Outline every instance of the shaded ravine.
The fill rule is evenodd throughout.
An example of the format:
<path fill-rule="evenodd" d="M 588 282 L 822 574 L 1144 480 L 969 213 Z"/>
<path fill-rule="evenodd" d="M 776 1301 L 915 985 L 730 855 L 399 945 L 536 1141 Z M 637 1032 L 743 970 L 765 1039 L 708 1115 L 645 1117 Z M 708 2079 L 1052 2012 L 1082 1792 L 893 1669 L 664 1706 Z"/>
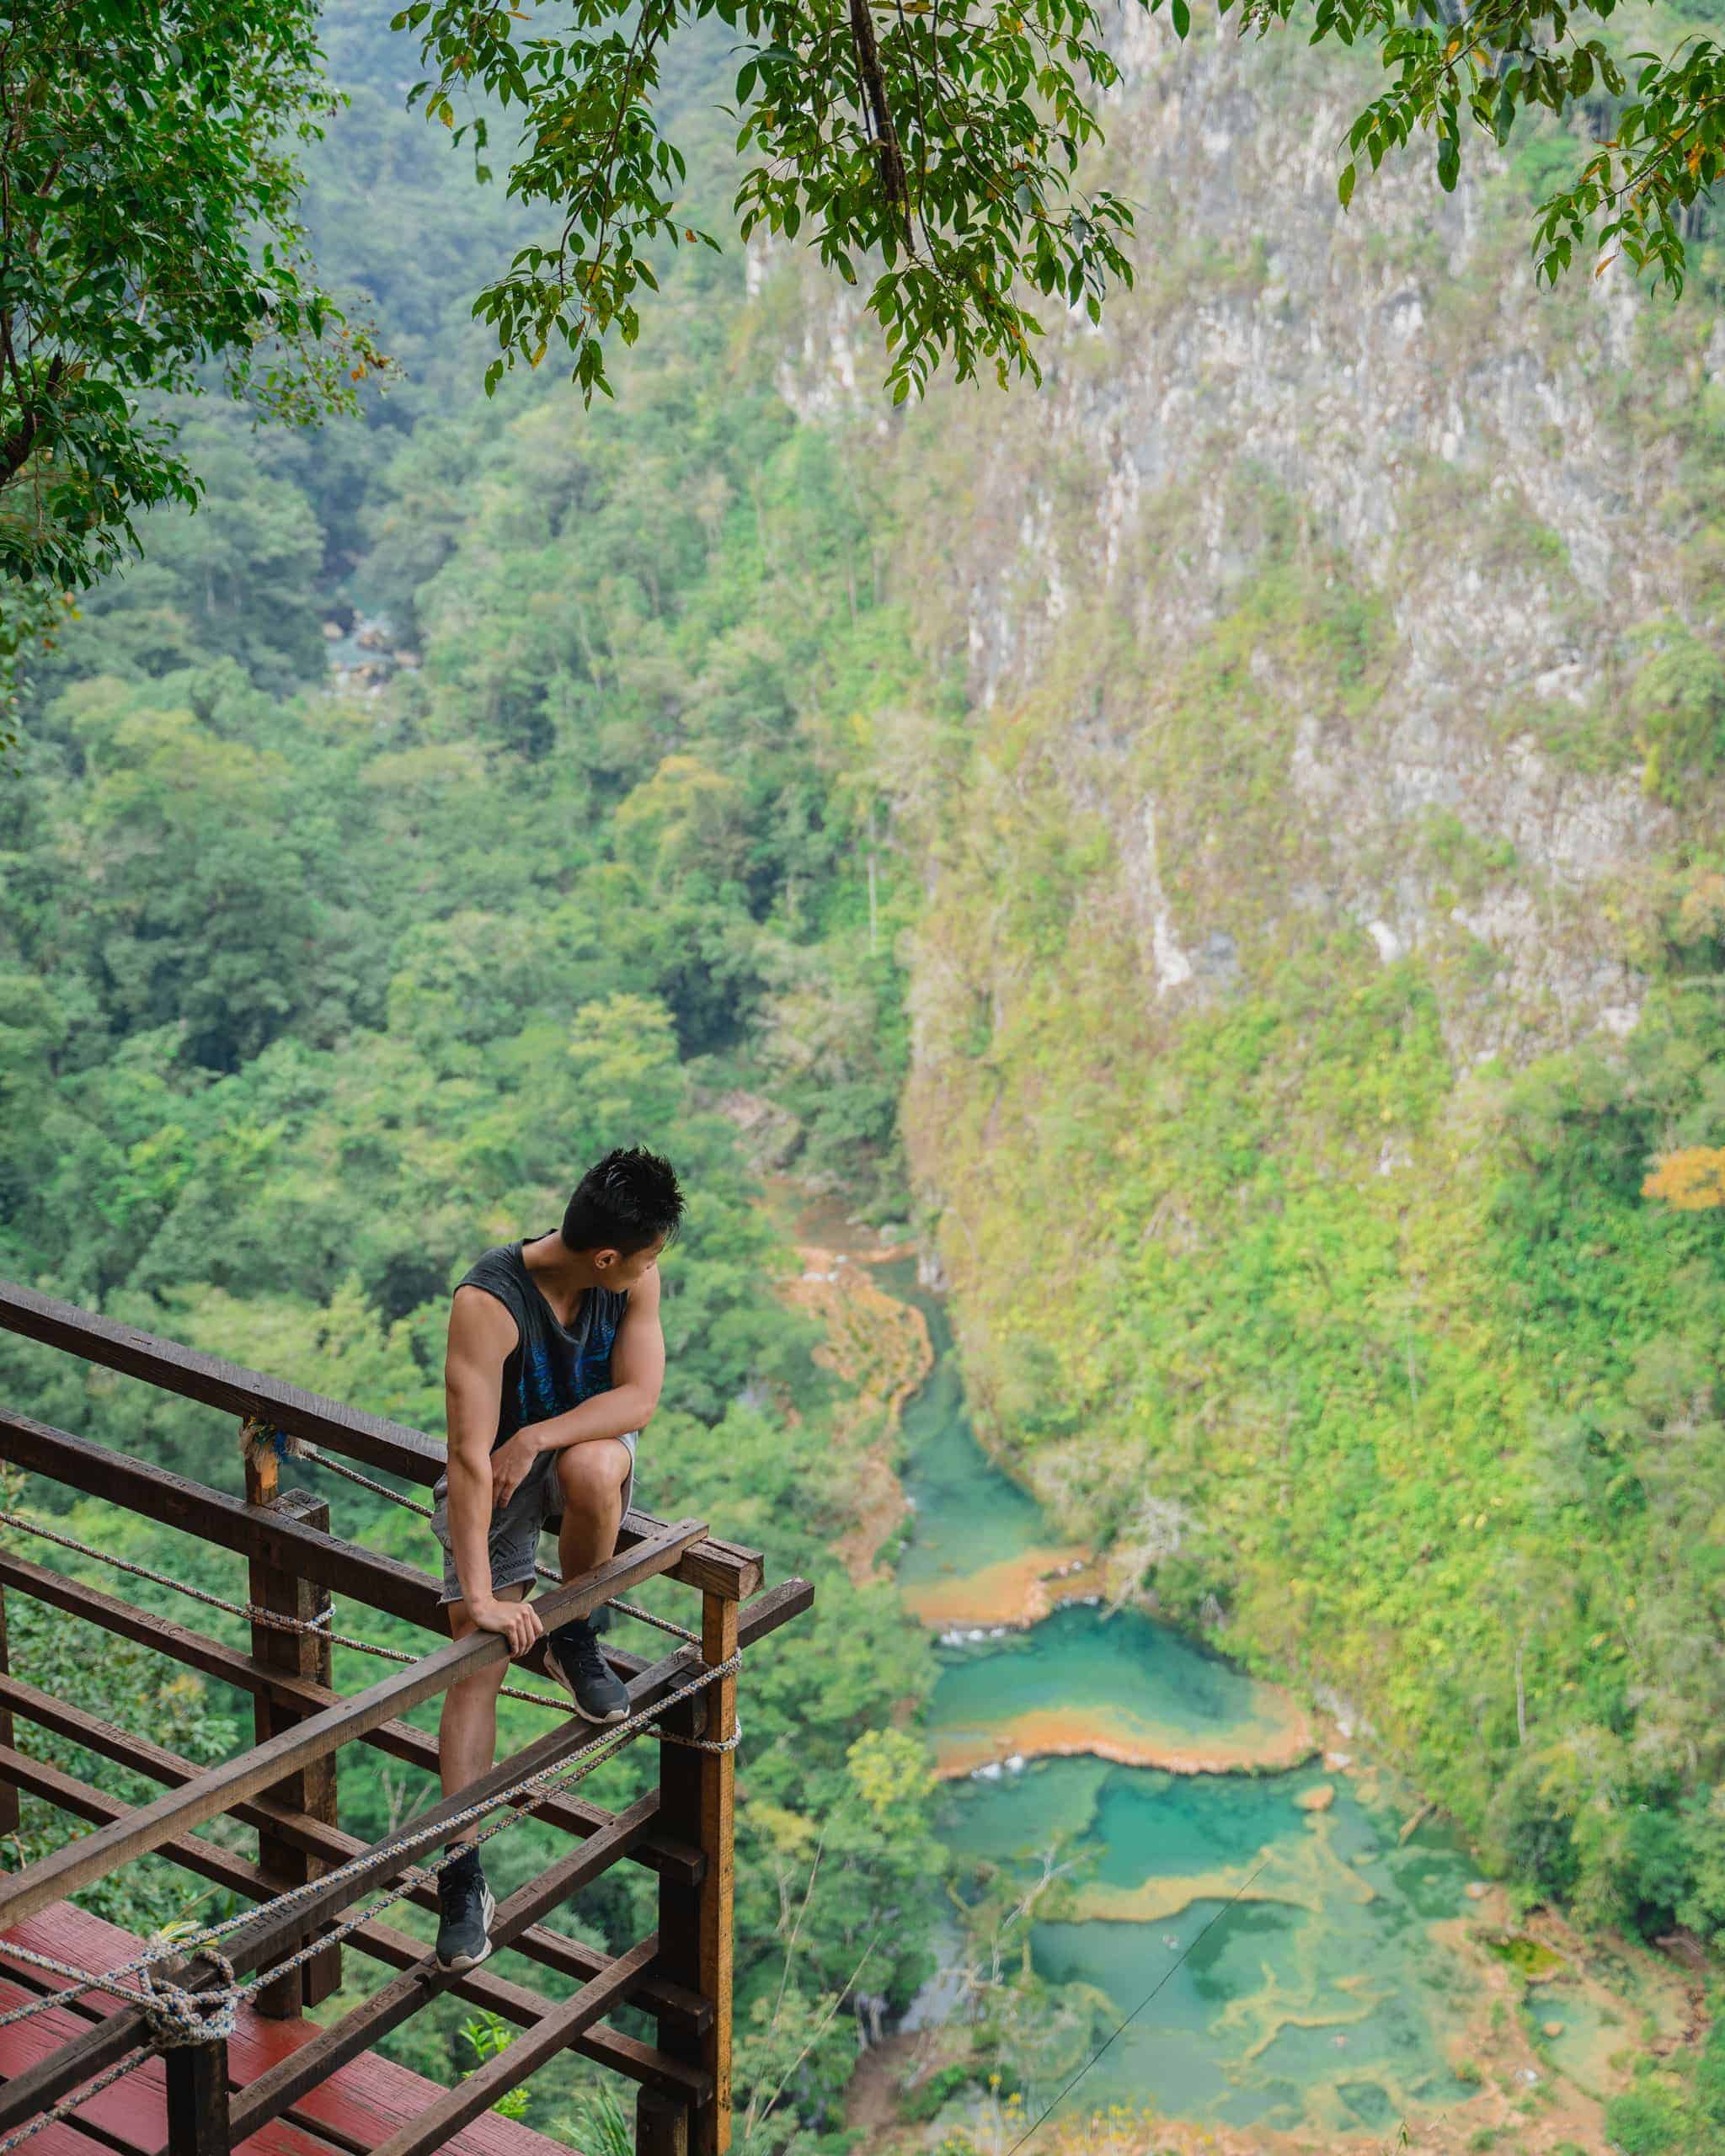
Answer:
<path fill-rule="evenodd" d="M 1471 1864 L 1466 1851 L 1381 1774 L 1330 1774 L 1314 1761 L 1314 1733 L 1295 1703 L 1167 1626 L 1130 1609 L 1107 1618 L 1089 1590 L 1086 1554 L 1053 1536 L 1037 1502 L 989 1460 L 971 1432 L 945 1313 L 896 1266 L 877 1277 L 923 1309 L 937 1359 L 929 1380 L 905 1408 L 903 1486 L 913 1517 L 897 1575 L 908 1609 L 937 1631 L 942 1673 L 929 1707 L 928 1728 L 948 1788 L 941 1828 L 964 1872 L 982 1863 L 1034 1876 L 1045 1851 L 1078 1859 L 1057 1913 L 1032 1928 L 1031 1961 L 1045 1979 L 1093 1988 L 1104 2023 L 1125 2018 L 1155 1989 L 1154 2006 L 1114 2041 L 1067 2101 L 1073 2112 L 1118 2103 L 1257 2136 L 1359 2137 L 1364 2148 L 1404 2120 L 1467 2106 L 1474 2084 L 1457 2070 L 1476 2032 L 1482 1990 L 1479 1955 L 1465 1940 Z M 937 1979 L 912 2022 L 946 2011 L 951 1988 Z"/>

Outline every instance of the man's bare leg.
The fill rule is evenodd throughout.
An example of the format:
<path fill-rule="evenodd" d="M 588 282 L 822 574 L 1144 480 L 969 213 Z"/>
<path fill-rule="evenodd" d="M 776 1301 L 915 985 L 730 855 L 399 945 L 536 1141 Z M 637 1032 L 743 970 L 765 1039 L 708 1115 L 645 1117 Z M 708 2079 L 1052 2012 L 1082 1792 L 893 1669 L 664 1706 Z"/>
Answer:
<path fill-rule="evenodd" d="M 499 1689 L 511 1668 L 508 1658 L 486 1667 L 451 1685 L 445 1694 L 439 1732 L 440 1773 L 443 1796 L 452 1796 L 485 1774 L 495 1762 L 496 1705 Z M 470 1636 L 476 1629 L 462 1600 L 447 1604 L 452 1637 L 458 1641 Z M 526 1582 L 499 1591 L 498 1600 L 520 1601 L 527 1592 Z M 447 1845 L 453 1849 L 472 1838 L 473 1826 L 460 1829 Z"/>
<path fill-rule="evenodd" d="M 623 1486 L 632 1463 L 628 1448 L 618 1439 L 602 1439 L 566 1447 L 558 1454 L 557 1469 L 564 1507 L 558 1544 L 561 1572 L 566 1581 L 591 1571 L 614 1552 L 622 1516 Z M 558 1626 L 547 1636 L 547 1670 L 569 1690 L 578 1710 L 585 1718 L 602 1726 L 622 1721 L 628 1712 L 628 1691 L 606 1660 L 589 1620 L 571 1620 Z"/>
<path fill-rule="evenodd" d="M 559 1563 L 565 1582 L 594 1568 L 613 1555 L 622 1517 L 622 1492 L 633 1463 L 629 1449 L 621 1440 L 611 1438 L 567 1446 L 558 1454 L 557 1472 L 564 1504 L 559 1540 Z"/>

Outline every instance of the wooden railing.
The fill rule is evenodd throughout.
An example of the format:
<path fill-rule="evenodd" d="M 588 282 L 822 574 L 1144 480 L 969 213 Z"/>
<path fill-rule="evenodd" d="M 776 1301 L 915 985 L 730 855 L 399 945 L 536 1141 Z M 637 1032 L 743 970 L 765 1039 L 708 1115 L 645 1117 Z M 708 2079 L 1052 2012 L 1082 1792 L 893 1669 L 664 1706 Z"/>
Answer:
<path fill-rule="evenodd" d="M 461 1975 L 441 1971 L 418 1939 L 352 1910 L 437 1853 L 426 1834 L 538 1774 L 565 1774 L 617 1735 L 569 1716 L 475 1783 L 368 1846 L 339 1825 L 338 1758 L 355 1742 L 435 1773 L 437 1744 L 401 1716 L 508 1651 L 494 1635 L 450 1642 L 432 1577 L 330 1532 L 328 1503 L 306 1491 L 279 1488 L 275 1455 L 250 1446 L 243 1500 L 0 1407 L 0 1460 L 246 1557 L 254 1619 L 248 1653 L 16 1553 L 0 1549 L 0 1832 L 15 1827 L 20 1790 L 89 1823 L 93 1830 L 0 1881 L 0 1933 L 150 1851 L 262 1908 L 220 1940 L 227 1972 L 206 1949 L 174 1972 L 176 1984 L 211 1999 L 312 1949 L 249 1994 L 254 2010 L 285 2017 L 328 1998 L 339 1986 L 340 1946 L 315 1942 L 347 1924 L 345 1943 L 398 1972 L 368 1999 L 243 2088 L 232 2088 L 224 2041 L 179 2041 L 166 2050 L 170 2156 L 223 2156 L 446 1991 L 492 2010 L 522 2033 L 383 2145 L 383 2156 L 425 2156 L 569 2047 L 637 2083 L 638 2156 L 719 2156 L 729 2146 L 734 1755 L 736 1657 L 812 1605 L 813 1588 L 796 1578 L 764 1593 L 761 1555 L 709 1536 L 704 1523 L 628 1513 L 613 1559 L 537 1599 L 547 1629 L 654 1577 L 681 1582 L 699 1593 L 699 1639 L 650 1662 L 609 1647 L 636 1716 L 664 1702 L 666 1732 L 708 1744 L 662 1743 L 657 1788 L 615 1815 L 566 1790 L 534 1799 L 533 1815 L 574 1837 L 578 1844 L 498 1907 L 491 1940 L 579 1986 L 558 2003 L 483 1966 Z M 443 1448 L 420 1433 L 3 1282 L 0 1326 L 424 1486 L 442 1472 Z M 6 1661 L 7 1592 L 32 1597 L 250 1695 L 257 1742 L 236 1758 L 207 1769 L 51 1696 Z M 0 2087 L 0 2141 L 160 2035 L 142 2007 L 122 2005 Z M 549 1927 L 542 1919 L 622 1860 L 658 1875 L 658 1929 L 622 1954 L 606 1956 Z M 331 1593 L 443 1636 L 443 1643 L 355 1695 L 334 1692 L 326 1621 Z M 163 1785 L 162 1796 L 136 1809 L 27 1753 L 18 1723 L 50 1731 Z M 257 1831 L 255 1864 L 192 1832 L 219 1814 Z M 603 2025 L 625 2003 L 655 2017 L 654 2044 Z M 435 1910 L 435 1887 L 420 1882 L 404 1897 Z M 542 1667 L 542 1641 L 522 1666 Z"/>

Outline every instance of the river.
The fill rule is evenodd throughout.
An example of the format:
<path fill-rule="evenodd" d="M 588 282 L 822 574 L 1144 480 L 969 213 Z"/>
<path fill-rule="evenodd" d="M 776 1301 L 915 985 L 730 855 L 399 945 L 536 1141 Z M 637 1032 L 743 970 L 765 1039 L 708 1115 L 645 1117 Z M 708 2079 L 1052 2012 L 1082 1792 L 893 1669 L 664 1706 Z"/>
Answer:
<path fill-rule="evenodd" d="M 1589 1986 L 1518 1991 L 1482 1947 L 1482 1922 L 1503 1913 L 1500 1893 L 1478 1885 L 1468 1852 L 1386 1774 L 1357 1758 L 1319 1757 L 1315 1733 L 1294 1701 L 1145 1614 L 1060 1600 L 1088 1588 L 1084 1552 L 1060 1543 L 1033 1498 L 992 1465 L 972 1433 L 945 1313 L 900 1265 L 876 1276 L 927 1315 L 936 1362 L 904 1412 L 903 1486 L 913 1515 L 897 1574 L 907 1607 L 937 1633 L 941 1673 L 927 1720 L 946 1789 L 941 1828 L 971 1898 L 990 1865 L 1034 1880 L 1046 1851 L 1073 1864 L 1029 1937 L 1033 1967 L 1052 1983 L 1089 1985 L 1107 2004 L 1097 2026 L 1128 2024 L 1065 2100 L 1070 2112 L 1124 2104 L 1278 2145 L 1282 2134 L 1382 2148 L 1406 2121 L 1499 2116 L 1519 2089 L 1574 2115 L 1614 2032 Z M 952 2010 L 950 1976 L 931 1985 L 911 2022 Z"/>

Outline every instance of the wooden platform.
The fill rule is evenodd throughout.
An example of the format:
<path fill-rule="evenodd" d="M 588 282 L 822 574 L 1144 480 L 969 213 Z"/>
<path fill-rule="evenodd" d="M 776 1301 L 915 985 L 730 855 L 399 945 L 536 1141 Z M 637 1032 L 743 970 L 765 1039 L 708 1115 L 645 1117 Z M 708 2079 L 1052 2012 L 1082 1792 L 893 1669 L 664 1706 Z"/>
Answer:
<path fill-rule="evenodd" d="M 364 2156 L 425 2108 L 440 2092 L 436 2084 L 371 2052 L 353 2060 L 312 2089 L 289 2112 L 239 2145 L 247 2156 Z M 164 2147 L 167 2131 L 164 2072 L 159 2058 L 152 2058 L 82 2108 L 75 2120 L 45 2128 L 25 2145 L 29 2156 L 152 2156 Z M 117 1966 L 136 1955 L 140 1943 L 131 1935 L 62 1901 L 3 1935 L 25 1946 L 93 1972 Z M 76 2003 L 0 2030 L 0 2083 L 16 2075 L 94 2020 L 118 2009 L 119 2001 L 93 1992 Z M 228 2052 L 233 2087 L 243 2086 L 318 2033 L 306 2020 L 269 2020 L 243 2007 Z M 494 2113 L 487 2113 L 444 2144 L 452 2156 L 569 2156 L 568 2147 Z M 24 2002 L 36 1992 L 19 1981 L 19 1965 L 0 1961 L 0 2011 Z M 58 1988 L 61 1980 L 38 1972 L 43 1989 Z"/>

